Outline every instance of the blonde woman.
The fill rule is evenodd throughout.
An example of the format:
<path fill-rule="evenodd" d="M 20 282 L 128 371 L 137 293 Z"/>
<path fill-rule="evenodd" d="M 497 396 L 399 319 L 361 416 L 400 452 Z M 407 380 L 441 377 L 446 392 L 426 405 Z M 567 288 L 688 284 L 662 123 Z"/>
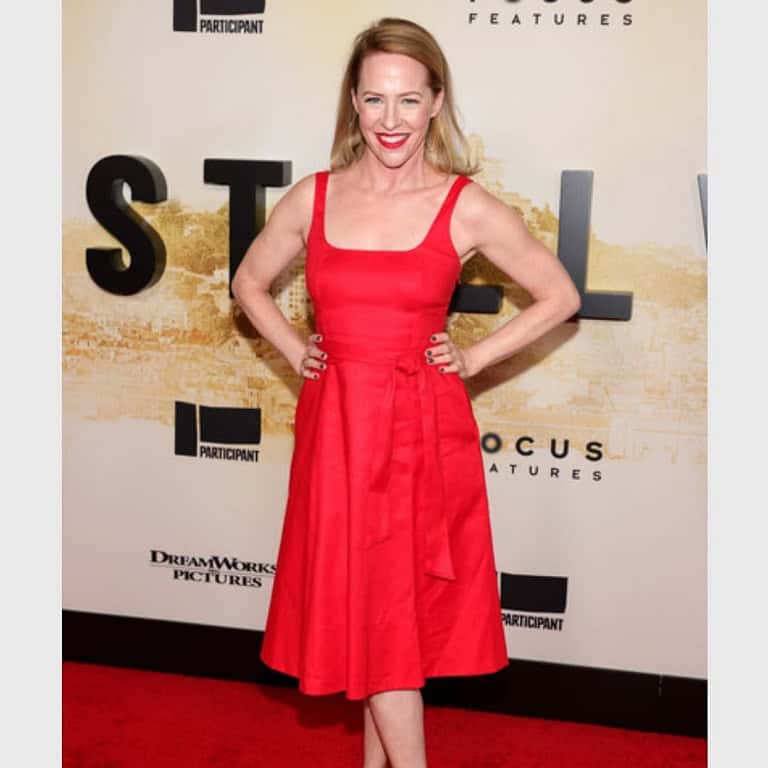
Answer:
<path fill-rule="evenodd" d="M 457 119 L 448 64 L 437 42 L 425 28 L 404 19 L 383 18 L 356 37 L 341 85 L 330 167 L 301 179 L 284 195 L 248 251 L 233 280 L 233 293 L 260 334 L 282 352 L 303 381 L 297 404 L 288 498 L 261 658 L 270 667 L 298 678 L 300 691 L 315 695 L 339 692 L 364 704 L 364 768 L 419 768 L 426 765 L 421 689 L 427 677 L 490 674 L 509 664 L 503 632 L 479 433 L 464 380 L 514 353 L 578 311 L 580 295 L 556 257 L 529 234 L 520 216 L 471 180 L 474 173 Z M 471 347 L 458 348 L 445 329 L 448 305 L 465 261 L 480 252 L 531 293 L 536 302 Z M 305 341 L 287 321 L 269 294 L 271 283 L 305 247 L 307 286 L 315 311 L 315 332 Z"/>

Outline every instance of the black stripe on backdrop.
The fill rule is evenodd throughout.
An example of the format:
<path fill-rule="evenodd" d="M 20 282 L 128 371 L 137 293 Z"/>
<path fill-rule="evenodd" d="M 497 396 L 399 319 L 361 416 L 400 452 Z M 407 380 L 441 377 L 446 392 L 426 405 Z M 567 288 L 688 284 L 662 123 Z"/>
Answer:
<path fill-rule="evenodd" d="M 523 716 L 547 718 L 698 737 L 707 736 L 707 680 L 513 659 L 510 666 L 493 675 L 429 678 L 423 690 L 425 704 L 449 706 Z M 64 610 L 62 616 L 63 660 L 296 687 L 296 679 L 271 670 L 258 659 L 263 633 L 259 631 L 106 614 Z"/>
<path fill-rule="evenodd" d="M 201 0 L 201 14 L 214 15 L 234 15 L 264 13 L 265 8 L 265 0 Z"/>

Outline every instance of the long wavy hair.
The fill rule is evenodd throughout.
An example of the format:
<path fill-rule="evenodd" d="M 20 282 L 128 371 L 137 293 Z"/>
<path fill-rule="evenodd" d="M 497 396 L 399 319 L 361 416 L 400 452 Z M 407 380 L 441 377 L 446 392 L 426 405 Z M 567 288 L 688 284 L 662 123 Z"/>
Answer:
<path fill-rule="evenodd" d="M 356 36 L 345 70 L 340 90 L 335 131 L 330 160 L 330 169 L 335 171 L 348 167 L 361 157 L 366 146 L 359 127 L 358 116 L 351 99 L 350 91 L 357 90 L 362 62 L 366 55 L 376 52 L 404 54 L 420 62 L 428 70 L 428 85 L 435 96 L 442 90 L 444 95 L 440 111 L 431 120 L 425 140 L 425 159 L 444 173 L 477 174 L 481 168 L 471 160 L 471 148 L 459 125 L 448 63 L 437 41 L 425 28 L 407 19 L 386 17 L 374 22 Z"/>

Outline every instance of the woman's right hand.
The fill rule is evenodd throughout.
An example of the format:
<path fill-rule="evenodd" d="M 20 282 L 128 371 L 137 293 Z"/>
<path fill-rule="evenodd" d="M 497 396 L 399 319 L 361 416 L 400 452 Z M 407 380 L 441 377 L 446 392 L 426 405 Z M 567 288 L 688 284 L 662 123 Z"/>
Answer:
<path fill-rule="evenodd" d="M 320 374 L 319 371 L 325 370 L 327 366 L 324 361 L 327 357 L 327 353 L 321 350 L 315 343 L 322 340 L 322 334 L 312 334 L 310 337 L 300 364 L 299 373 L 306 378 L 319 379 Z"/>

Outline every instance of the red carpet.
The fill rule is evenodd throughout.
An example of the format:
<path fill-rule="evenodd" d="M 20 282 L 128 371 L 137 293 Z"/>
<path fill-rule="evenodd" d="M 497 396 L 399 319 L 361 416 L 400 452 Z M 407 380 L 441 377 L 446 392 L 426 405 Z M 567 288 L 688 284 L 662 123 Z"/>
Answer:
<path fill-rule="evenodd" d="M 63 663 L 63 768 L 166 768 L 224 768 L 265 767 L 360 768 L 362 764 L 362 703 L 347 701 L 340 695 L 309 697 L 287 688 L 67 662 Z M 706 740 L 648 733 L 613 728 L 425 706 L 425 734 L 430 768 L 669 768 L 706 766 Z"/>

